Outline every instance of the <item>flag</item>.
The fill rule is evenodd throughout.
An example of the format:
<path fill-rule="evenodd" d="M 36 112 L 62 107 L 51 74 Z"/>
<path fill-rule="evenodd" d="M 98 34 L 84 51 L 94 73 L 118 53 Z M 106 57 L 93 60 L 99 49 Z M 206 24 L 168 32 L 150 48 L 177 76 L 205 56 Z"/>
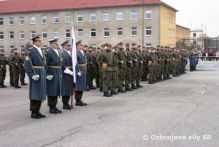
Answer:
<path fill-rule="evenodd" d="M 77 80 L 77 71 L 78 73 L 77 64 L 77 56 L 76 43 L 76 39 L 75 35 L 74 26 L 72 26 L 72 63 L 73 69 L 72 67 L 73 71 L 73 79 L 75 84 Z"/>

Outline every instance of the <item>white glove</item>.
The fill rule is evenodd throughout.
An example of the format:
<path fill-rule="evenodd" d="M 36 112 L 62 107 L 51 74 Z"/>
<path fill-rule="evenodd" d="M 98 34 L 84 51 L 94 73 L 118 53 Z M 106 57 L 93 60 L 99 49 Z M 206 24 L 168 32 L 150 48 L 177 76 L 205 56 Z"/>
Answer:
<path fill-rule="evenodd" d="M 69 75 L 73 76 L 73 72 L 68 68 L 67 67 L 64 71 L 65 74 L 69 74 Z"/>
<path fill-rule="evenodd" d="M 40 76 L 38 75 L 33 75 L 32 78 L 34 81 L 38 81 Z"/>
<path fill-rule="evenodd" d="M 80 77 L 82 76 L 82 72 L 80 71 L 76 74 Z"/>
<path fill-rule="evenodd" d="M 49 75 L 45 78 L 50 81 L 53 79 L 53 75 Z"/>

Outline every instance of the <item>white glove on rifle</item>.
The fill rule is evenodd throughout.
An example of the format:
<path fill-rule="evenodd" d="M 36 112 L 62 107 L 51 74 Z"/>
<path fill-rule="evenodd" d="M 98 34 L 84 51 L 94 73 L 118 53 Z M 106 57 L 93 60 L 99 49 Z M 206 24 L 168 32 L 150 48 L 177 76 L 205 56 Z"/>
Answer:
<path fill-rule="evenodd" d="M 53 79 L 53 75 L 49 75 L 45 78 L 50 81 Z"/>
<path fill-rule="evenodd" d="M 40 76 L 38 75 L 33 75 L 32 78 L 34 81 L 38 81 Z"/>
<path fill-rule="evenodd" d="M 73 76 L 73 72 L 68 68 L 67 67 L 64 71 L 65 74 L 69 74 L 69 75 Z"/>

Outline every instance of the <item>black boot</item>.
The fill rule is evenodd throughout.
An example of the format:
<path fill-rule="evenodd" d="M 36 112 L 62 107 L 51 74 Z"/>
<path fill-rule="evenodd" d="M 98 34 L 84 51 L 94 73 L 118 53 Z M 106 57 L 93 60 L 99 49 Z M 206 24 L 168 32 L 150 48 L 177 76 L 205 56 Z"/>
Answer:
<path fill-rule="evenodd" d="M 18 86 L 14 86 L 15 90 L 16 89 L 22 88 L 21 87 L 17 85 Z"/>
<path fill-rule="evenodd" d="M 38 115 L 37 111 L 32 111 L 31 116 L 31 118 L 36 119 L 40 119 L 41 118 L 39 114 Z"/>
<path fill-rule="evenodd" d="M 118 92 L 121 93 L 125 93 L 126 92 L 123 88 L 119 88 Z"/>
<path fill-rule="evenodd" d="M 111 97 L 113 95 L 108 91 L 104 92 L 104 95 L 103 96 L 107 97 Z"/>
<path fill-rule="evenodd" d="M 63 109 L 70 110 L 73 108 L 66 102 L 67 103 L 63 103 Z"/>
<path fill-rule="evenodd" d="M 137 88 L 133 83 L 132 85 L 132 89 L 137 89 Z"/>
<path fill-rule="evenodd" d="M 26 86 L 27 84 L 23 82 L 21 84 L 22 86 Z"/>
<path fill-rule="evenodd" d="M 46 116 L 42 114 L 38 111 L 38 113 L 37 111 L 38 115 L 42 118 L 45 118 Z"/>
<path fill-rule="evenodd" d="M 49 113 L 53 114 L 57 114 L 58 113 L 55 108 L 54 106 L 50 106 L 50 108 Z"/>
<path fill-rule="evenodd" d="M 111 93 L 113 95 L 117 95 L 119 93 L 115 90 L 112 90 Z"/>

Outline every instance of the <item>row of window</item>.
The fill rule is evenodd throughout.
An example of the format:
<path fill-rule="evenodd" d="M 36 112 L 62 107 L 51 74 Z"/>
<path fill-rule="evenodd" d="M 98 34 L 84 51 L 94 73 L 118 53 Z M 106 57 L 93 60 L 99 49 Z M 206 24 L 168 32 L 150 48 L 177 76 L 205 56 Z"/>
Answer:
<path fill-rule="evenodd" d="M 146 28 L 145 26 L 145 36 L 151 36 L 152 34 L 152 28 L 151 26 L 147 26 Z M 103 37 L 110 37 L 110 29 L 108 28 L 104 28 L 103 31 Z M 124 32 L 124 29 L 120 27 L 116 30 L 117 36 L 123 36 Z M 83 38 L 84 29 L 78 29 L 77 32 L 77 37 L 79 38 Z M 131 30 L 131 36 L 136 36 L 138 35 L 137 31 L 137 27 L 132 27 Z M 97 36 L 97 32 L 95 28 L 94 29 L 90 29 L 90 37 L 95 37 Z M 65 38 L 70 38 L 71 36 L 71 31 L 72 30 L 68 29 L 66 30 L 65 31 Z M 21 39 L 25 39 L 25 35 L 24 31 L 20 31 L 19 34 L 19 38 Z M 46 31 L 42 31 L 42 33 L 41 35 L 43 39 L 47 39 L 48 35 Z M 9 39 L 14 39 L 15 37 L 15 33 L 12 31 L 10 31 L 9 34 Z M 62 36 L 59 36 L 59 32 L 55 31 L 52 35 L 53 38 L 58 38 Z M 0 32 L 0 40 L 3 40 L 5 38 L 4 33 L 5 32 Z M 31 31 L 31 38 L 32 38 L 37 35 L 36 31 Z"/>
<path fill-rule="evenodd" d="M 151 43 L 147 43 L 146 42 L 145 47 L 152 47 L 152 44 Z M 21 45 L 20 47 L 21 51 L 23 49 L 25 49 L 25 45 Z M 10 49 L 14 49 L 15 48 L 14 45 L 10 45 Z M 4 49 L 4 45 L 3 47 L 1 44 L 0 49 Z M 43 47 L 49 47 L 47 45 L 43 45 Z M 91 46 L 96 46 L 96 44 L 92 44 Z"/>
<path fill-rule="evenodd" d="M 168 32 L 168 37 L 175 37 L 175 30 L 174 29 L 170 29 L 169 27 Z"/>
<path fill-rule="evenodd" d="M 124 13 L 121 11 L 116 13 L 116 20 L 124 20 Z M 133 20 L 137 20 L 138 16 L 137 14 L 137 10 L 133 11 L 131 11 L 130 19 Z M 105 21 L 110 21 L 110 13 L 103 13 L 102 16 L 102 20 Z M 146 12 L 145 10 L 145 19 L 152 19 L 152 12 L 151 10 L 147 10 Z M 31 16 L 29 19 L 29 23 L 32 24 L 36 24 L 37 22 L 37 17 L 35 16 Z M 65 23 L 71 23 L 72 21 L 72 16 L 70 15 L 66 15 L 65 18 Z M 90 21 L 96 21 L 97 19 L 96 13 L 91 13 L 90 16 Z M 60 18 L 57 14 L 57 16 L 53 16 L 52 21 L 54 23 L 58 23 L 60 22 Z M 14 25 L 15 23 L 14 17 L 9 17 L 8 20 L 8 24 L 10 25 Z M 20 16 L 22 17 L 19 17 L 19 23 L 20 25 L 24 25 L 25 24 L 25 20 L 24 16 Z M 84 18 L 82 14 L 78 15 L 77 16 L 77 22 L 83 22 L 84 20 Z M 41 19 L 41 24 L 46 24 L 47 22 L 47 16 L 42 16 Z M 2 17 L 0 17 L 0 25 L 4 25 L 4 18 Z"/>

